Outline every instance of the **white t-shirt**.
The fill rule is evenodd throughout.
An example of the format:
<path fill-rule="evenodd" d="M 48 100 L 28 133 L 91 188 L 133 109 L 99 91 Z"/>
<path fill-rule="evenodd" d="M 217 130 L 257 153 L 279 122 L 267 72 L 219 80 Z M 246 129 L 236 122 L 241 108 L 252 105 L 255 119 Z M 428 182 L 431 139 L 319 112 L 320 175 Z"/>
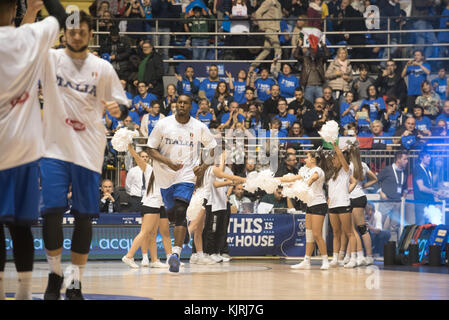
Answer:
<path fill-rule="evenodd" d="M 323 185 L 325 181 L 325 176 L 324 172 L 321 168 L 317 166 L 307 171 L 308 176 L 303 180 L 307 183 L 314 173 L 318 173 L 318 179 L 312 183 L 311 187 L 313 194 L 313 200 L 309 203 L 307 203 L 307 206 L 310 207 L 321 204 L 325 204 L 327 203 L 326 198 L 323 187 Z"/>
<path fill-rule="evenodd" d="M 349 189 L 349 183 L 352 172 L 349 168 L 348 173 L 343 168 L 341 168 L 336 179 L 330 178 L 328 181 L 329 208 L 345 207 L 350 206 Z"/>
<path fill-rule="evenodd" d="M 363 181 L 357 181 L 357 184 L 353 190 L 350 194 L 350 199 L 353 199 L 365 196 L 365 194 L 363 190 Z M 362 162 L 362 166 L 363 176 L 365 177 L 367 173 L 370 169 L 369 168 L 366 164 Z M 352 161 L 350 164 L 350 168 L 351 172 L 354 172 L 354 167 Z"/>
<path fill-rule="evenodd" d="M 156 208 L 160 208 L 163 204 L 160 189 L 155 186 L 154 181 L 153 184 L 152 189 L 148 195 L 147 193 L 148 187 L 152 172 L 153 172 L 153 168 L 149 165 L 147 165 L 145 172 L 145 181 L 146 183 L 144 196 L 142 198 L 142 205 L 149 207 Z"/>
<path fill-rule="evenodd" d="M 146 176 L 145 177 L 145 184 L 147 184 L 147 179 L 146 175 L 142 171 L 139 166 L 136 166 L 131 168 L 128 172 L 126 176 L 125 188 L 127 193 L 131 196 L 141 197 L 142 195 L 142 187 L 147 187 L 143 185 L 142 175 Z M 151 166 L 147 164 L 146 168 L 150 167 L 151 169 Z"/>
<path fill-rule="evenodd" d="M 212 173 L 213 179 L 211 185 L 211 194 L 210 203 L 212 207 L 212 212 L 220 211 L 222 210 L 226 210 L 227 208 L 227 194 L 228 186 L 227 186 L 216 188 L 213 185 L 213 181 L 223 182 L 227 179 L 217 177 Z M 226 166 L 224 170 L 225 173 L 233 175 L 233 172 Z"/>
<path fill-rule="evenodd" d="M 70 162 L 101 174 L 106 143 L 105 130 L 102 119 L 104 108 L 102 100 L 109 101 L 114 100 L 120 104 L 128 104 L 127 99 L 116 72 L 110 63 L 89 53 L 85 60 L 71 59 L 64 49 L 52 50 L 48 52 L 45 64 L 43 79 L 44 107 L 44 125 L 45 157 L 57 159 Z"/>
<path fill-rule="evenodd" d="M 214 165 L 211 165 L 211 166 L 207 168 L 203 178 L 203 182 L 202 186 L 196 191 L 204 194 L 204 199 L 206 199 L 208 204 L 209 203 L 211 195 L 211 186 L 215 178 L 212 171 L 213 171 Z"/>
<path fill-rule="evenodd" d="M 249 22 L 246 20 L 232 20 L 231 23 L 230 33 L 236 33 L 249 32 L 250 28 L 249 27 Z M 247 7 L 239 4 L 237 4 L 232 7 L 232 15 L 235 16 L 247 16 Z"/>
<path fill-rule="evenodd" d="M 215 148 L 217 144 L 214 137 L 206 125 L 193 117 L 185 124 L 181 124 L 176 120 L 174 115 L 159 120 L 148 139 L 148 146 L 159 151 L 161 155 L 169 159 L 174 163 L 182 163 L 183 167 L 179 171 L 174 171 L 164 164 L 157 161 L 153 163 L 155 174 L 156 185 L 160 188 L 166 189 L 172 185 L 180 183 L 195 183 L 196 179 L 193 170 L 195 166 L 199 165 L 201 153 L 200 154 L 201 144 L 207 149 Z"/>
<path fill-rule="evenodd" d="M 37 23 L 27 24 L 18 28 L 10 26 L 0 27 L 0 55 L 1 59 L 0 70 L 0 143 L 0 170 L 5 170 L 37 160 L 42 157 L 44 150 L 40 107 L 38 97 L 38 82 L 40 78 L 44 61 L 48 51 L 57 39 L 59 32 L 59 22 L 53 17 L 49 17 Z"/>

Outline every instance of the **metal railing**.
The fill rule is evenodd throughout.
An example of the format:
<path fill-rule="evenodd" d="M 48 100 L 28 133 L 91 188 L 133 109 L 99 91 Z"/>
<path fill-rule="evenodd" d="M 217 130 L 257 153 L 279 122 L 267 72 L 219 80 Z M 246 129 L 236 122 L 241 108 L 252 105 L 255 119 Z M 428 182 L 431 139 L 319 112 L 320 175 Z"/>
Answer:
<path fill-rule="evenodd" d="M 221 22 L 227 20 L 211 19 L 204 19 L 214 22 L 214 31 L 210 32 L 187 33 L 184 31 L 177 31 L 163 32 L 159 31 L 159 25 L 160 21 L 180 22 L 185 22 L 187 19 L 170 19 L 166 18 L 154 19 L 131 19 L 121 18 L 119 19 L 110 19 L 113 21 L 140 21 L 154 24 L 154 31 L 148 32 L 120 32 L 121 35 L 132 36 L 152 36 L 154 39 L 154 47 L 157 49 L 197 49 L 214 50 L 214 59 L 206 61 L 209 62 L 230 62 L 239 63 L 244 62 L 259 63 L 268 62 L 265 60 L 224 60 L 219 54 L 219 50 L 234 49 L 261 49 L 265 48 L 263 45 L 251 46 L 244 44 L 236 46 L 224 45 L 219 43 L 220 37 L 242 35 L 246 36 L 285 35 L 292 35 L 294 32 L 259 32 L 235 33 L 220 31 Z M 402 39 L 392 42 L 393 36 L 397 35 L 403 38 L 406 35 L 416 36 L 418 34 L 434 33 L 436 39 L 438 32 L 449 32 L 449 29 L 409 29 L 393 30 L 392 25 L 392 20 L 400 18 L 408 22 L 417 21 L 421 19 L 439 19 L 441 16 L 435 17 L 380 17 L 380 21 L 386 21 L 386 23 L 380 25 L 379 29 L 367 30 L 333 31 L 329 29 L 329 24 L 339 20 L 336 18 L 331 18 L 321 19 L 323 28 L 322 34 L 326 40 L 333 36 L 341 36 L 342 34 L 355 35 L 379 35 L 383 36 L 384 43 L 344 44 L 333 43 L 326 46 L 330 49 L 336 49 L 341 47 L 345 47 L 350 49 L 365 48 L 383 48 L 387 50 L 386 55 L 380 58 L 360 59 L 350 59 L 354 62 L 375 62 L 386 61 L 392 57 L 391 53 L 392 49 L 406 48 L 448 47 L 449 43 L 407 43 Z M 177 45 L 161 46 L 159 36 L 168 35 L 172 37 L 186 37 L 194 35 L 209 35 L 213 43 L 207 46 Z M 432 61 L 448 61 L 449 57 L 445 56 L 429 57 L 426 59 Z M 110 33 L 99 31 L 99 21 L 103 19 L 97 19 L 95 35 L 107 35 Z M 165 59 L 164 62 L 175 62 L 179 61 L 192 62 L 200 62 L 205 60 L 181 60 Z M 296 45 L 281 45 L 281 49 L 291 49 L 296 48 Z M 95 48 L 100 48 L 99 37 L 96 37 L 97 41 L 90 47 Z M 345 20 L 361 20 L 365 23 L 366 18 L 345 18 Z M 252 19 L 248 21 L 274 21 L 274 19 Z M 297 62 L 293 59 L 288 58 L 278 61 L 283 62 Z M 411 58 L 395 58 L 396 61 L 407 61 Z M 284 21 L 297 21 L 298 19 L 285 18 Z M 311 18 L 301 20 L 317 20 Z"/>

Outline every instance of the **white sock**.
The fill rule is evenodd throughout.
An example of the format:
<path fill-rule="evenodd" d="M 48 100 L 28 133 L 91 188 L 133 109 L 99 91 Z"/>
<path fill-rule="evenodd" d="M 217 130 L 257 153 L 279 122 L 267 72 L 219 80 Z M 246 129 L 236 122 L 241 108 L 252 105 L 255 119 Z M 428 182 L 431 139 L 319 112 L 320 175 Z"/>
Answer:
<path fill-rule="evenodd" d="M 177 246 L 174 246 L 172 249 L 172 253 L 175 254 L 179 255 L 177 256 L 180 257 L 180 255 L 182 248 Z"/>
<path fill-rule="evenodd" d="M 305 255 L 304 260 L 305 261 L 310 262 L 310 256 Z"/>
<path fill-rule="evenodd" d="M 345 251 L 340 251 L 339 254 L 338 258 L 339 256 L 339 260 L 340 260 L 344 259 L 345 255 Z"/>
<path fill-rule="evenodd" d="M 363 251 L 358 251 L 357 254 L 357 258 L 363 258 L 364 256 Z"/>
<path fill-rule="evenodd" d="M 320 256 L 322 257 L 322 262 L 324 263 L 328 263 L 328 257 L 329 256 L 325 255 Z"/>
<path fill-rule="evenodd" d="M 5 295 L 3 279 L 4 277 L 4 272 L 0 272 L 0 300 L 5 300 Z"/>
<path fill-rule="evenodd" d="M 334 253 L 333 256 L 333 260 L 337 261 L 339 256 L 339 254 L 338 253 Z"/>
<path fill-rule="evenodd" d="M 356 259 L 357 257 L 357 253 L 356 252 L 352 252 L 351 255 L 351 259 Z"/>
<path fill-rule="evenodd" d="M 202 251 L 197 251 L 198 256 L 203 256 L 204 254 L 204 252 Z"/>
<path fill-rule="evenodd" d="M 71 266 L 73 269 L 73 274 L 72 272 L 73 277 L 73 281 L 76 283 L 77 282 L 81 282 L 83 275 L 85 267 L 85 265 L 78 265 L 72 264 Z"/>
<path fill-rule="evenodd" d="M 47 260 L 49 264 L 50 270 L 50 272 L 54 273 L 62 277 L 63 275 L 63 273 L 61 263 L 61 255 L 55 256 L 48 256 L 47 254 Z"/>
<path fill-rule="evenodd" d="M 18 272 L 18 279 L 19 283 L 17 291 L 15 297 L 16 300 L 30 300 L 32 299 L 31 292 L 32 272 L 32 271 L 28 272 Z"/>
<path fill-rule="evenodd" d="M 142 260 L 148 260 L 148 254 L 142 254 Z"/>

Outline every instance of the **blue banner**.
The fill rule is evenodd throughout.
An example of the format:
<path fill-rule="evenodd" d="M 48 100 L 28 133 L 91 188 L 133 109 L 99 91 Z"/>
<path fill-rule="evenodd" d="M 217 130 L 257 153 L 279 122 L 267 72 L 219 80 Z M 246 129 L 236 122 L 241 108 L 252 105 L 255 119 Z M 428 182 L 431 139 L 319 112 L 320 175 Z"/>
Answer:
<path fill-rule="evenodd" d="M 228 230 L 228 243 L 231 257 L 246 256 L 291 256 L 296 257 L 305 255 L 305 214 L 231 214 Z M 120 259 L 129 251 L 133 240 L 139 232 L 142 219 L 140 213 L 113 213 L 111 214 L 101 214 L 98 219 L 93 219 L 93 232 L 89 260 Z M 64 261 L 70 259 L 70 252 L 74 221 L 74 217 L 70 215 L 65 215 L 63 221 L 63 250 L 62 257 Z M 45 249 L 42 234 L 42 220 L 39 220 L 38 225 L 32 228 L 35 248 L 35 260 L 46 260 Z M 6 227 L 5 228 L 7 259 L 11 261 L 13 243 Z M 166 258 L 162 242 L 162 237 L 158 234 L 157 239 L 158 257 Z M 181 254 L 181 258 L 189 258 L 192 252 L 192 239 L 189 244 L 184 246 Z M 141 258 L 141 253 L 138 249 L 136 259 Z M 173 246 L 173 231 L 170 227 L 171 237 Z"/>

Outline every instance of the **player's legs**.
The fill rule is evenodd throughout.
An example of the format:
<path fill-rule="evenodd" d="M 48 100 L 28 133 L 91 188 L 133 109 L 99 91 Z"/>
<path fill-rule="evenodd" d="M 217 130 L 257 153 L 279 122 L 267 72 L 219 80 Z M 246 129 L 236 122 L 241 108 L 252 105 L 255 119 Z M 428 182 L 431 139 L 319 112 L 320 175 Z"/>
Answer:
<path fill-rule="evenodd" d="M 342 226 L 342 230 L 346 235 L 348 239 L 350 246 L 351 258 L 348 264 L 345 264 L 345 267 L 352 268 L 350 267 L 355 267 L 357 262 L 356 259 L 357 258 L 356 251 L 356 242 L 353 231 L 352 224 L 352 217 L 351 212 L 347 212 L 349 213 L 343 213 L 339 214 L 339 218 Z"/>
<path fill-rule="evenodd" d="M 305 224 L 306 232 L 305 230 L 306 238 L 306 247 L 304 260 L 301 263 L 297 264 L 291 266 L 291 268 L 296 269 L 310 269 L 311 267 L 310 259 L 315 247 L 315 243 L 313 238 L 312 225 L 312 215 L 310 214 L 306 214 L 305 220 Z"/>

